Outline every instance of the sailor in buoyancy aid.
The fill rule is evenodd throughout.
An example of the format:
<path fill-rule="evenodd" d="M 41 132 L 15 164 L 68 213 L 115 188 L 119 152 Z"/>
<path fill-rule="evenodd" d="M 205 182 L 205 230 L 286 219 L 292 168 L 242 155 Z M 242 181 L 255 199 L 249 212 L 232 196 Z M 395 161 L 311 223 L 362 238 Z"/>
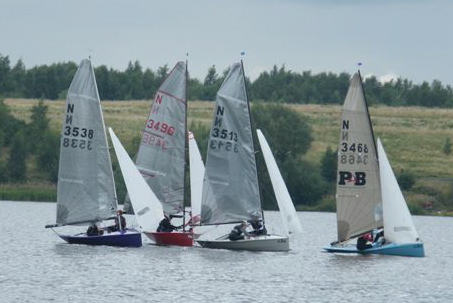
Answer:
<path fill-rule="evenodd" d="M 243 236 L 249 236 L 249 234 L 246 230 L 247 226 L 247 222 L 245 221 L 244 221 L 240 224 L 235 226 L 229 235 L 229 240 L 234 241 L 238 240 L 242 240 L 246 237 Z"/>
<path fill-rule="evenodd" d="M 358 238 L 357 240 L 357 244 L 356 246 L 358 250 L 364 250 L 370 248 L 372 248 L 372 241 L 373 239 L 371 233 L 366 233 Z"/>

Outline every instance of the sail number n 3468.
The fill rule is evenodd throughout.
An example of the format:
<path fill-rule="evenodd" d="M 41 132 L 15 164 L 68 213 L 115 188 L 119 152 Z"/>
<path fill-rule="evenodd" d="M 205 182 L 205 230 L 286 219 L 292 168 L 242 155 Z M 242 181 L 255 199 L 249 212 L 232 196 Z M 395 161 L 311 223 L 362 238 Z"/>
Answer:
<path fill-rule="evenodd" d="M 348 144 L 347 142 L 343 142 L 341 143 L 342 149 L 341 147 L 341 152 L 351 152 L 368 153 L 368 148 L 367 144 L 357 143 L 359 144 L 353 143 L 349 145 Z"/>

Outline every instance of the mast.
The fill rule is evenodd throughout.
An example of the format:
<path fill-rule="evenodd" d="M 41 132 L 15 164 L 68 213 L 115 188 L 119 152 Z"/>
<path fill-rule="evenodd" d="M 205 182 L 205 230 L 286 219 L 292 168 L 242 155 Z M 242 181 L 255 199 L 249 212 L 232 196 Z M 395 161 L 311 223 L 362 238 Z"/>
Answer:
<path fill-rule="evenodd" d="M 265 226 L 264 213 L 263 207 L 262 194 L 262 190 L 260 182 L 260 178 L 258 174 L 257 161 L 255 149 L 256 135 L 254 134 L 254 130 L 255 128 L 253 122 L 250 105 L 246 81 L 245 73 L 244 68 L 243 61 L 241 58 L 241 67 L 244 80 L 245 91 L 249 116 L 250 123 L 251 127 L 252 139 L 252 144 L 254 153 L 255 165 L 258 183 L 258 189 L 259 197 L 261 208 L 261 213 L 263 225 L 264 228 Z M 242 55 L 245 53 L 243 52 L 240 54 Z"/>
<path fill-rule="evenodd" d="M 187 114 L 188 105 L 187 94 L 188 72 L 188 59 L 186 59 L 185 70 L 185 90 L 184 94 L 185 98 L 185 107 L 184 128 L 184 171 L 183 176 L 184 174 L 183 199 L 183 232 L 185 231 L 186 223 L 185 213 L 186 187 L 187 168 L 188 142 Z M 188 52 L 186 55 L 188 56 Z"/>

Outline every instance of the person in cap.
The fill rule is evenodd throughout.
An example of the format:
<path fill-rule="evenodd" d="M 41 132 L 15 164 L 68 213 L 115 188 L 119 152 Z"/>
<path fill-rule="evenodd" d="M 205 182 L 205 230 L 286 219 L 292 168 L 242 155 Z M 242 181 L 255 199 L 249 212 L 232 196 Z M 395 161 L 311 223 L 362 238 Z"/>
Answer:
<path fill-rule="evenodd" d="M 118 210 L 117 213 L 117 215 L 114 220 L 115 224 L 111 226 L 107 227 L 108 232 L 112 232 L 125 229 L 126 227 L 126 220 L 123 215 L 123 211 L 122 210 Z"/>
<path fill-rule="evenodd" d="M 172 217 L 166 214 L 164 214 L 164 219 L 161 220 L 157 229 L 157 232 L 171 232 L 180 228 L 171 224 L 171 221 Z"/>
<path fill-rule="evenodd" d="M 247 221 L 243 221 L 238 225 L 236 225 L 230 233 L 229 236 L 229 240 L 233 241 L 242 240 L 247 236 L 249 237 L 250 235 L 246 230 L 248 224 Z"/>

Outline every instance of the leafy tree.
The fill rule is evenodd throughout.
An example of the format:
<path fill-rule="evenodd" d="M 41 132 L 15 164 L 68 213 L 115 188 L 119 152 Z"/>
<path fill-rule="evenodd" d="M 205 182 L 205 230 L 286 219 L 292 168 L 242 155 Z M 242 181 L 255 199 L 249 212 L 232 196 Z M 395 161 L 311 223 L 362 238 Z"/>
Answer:
<path fill-rule="evenodd" d="M 199 97 L 200 100 L 214 100 L 218 91 L 223 80 L 223 79 L 219 78 L 219 77 L 216 70 L 215 65 L 214 65 L 209 68 L 208 73 L 204 80 L 201 92 L 201 94 Z"/>
<path fill-rule="evenodd" d="M 22 182 L 26 181 L 26 163 L 27 151 L 24 132 L 20 131 L 14 136 L 12 143 L 12 147 L 11 147 L 9 160 L 7 166 L 9 174 L 10 180 L 16 182 Z"/>
<path fill-rule="evenodd" d="M 316 205 L 318 201 L 322 199 L 323 195 L 327 193 L 327 186 L 324 180 L 322 180 L 319 170 L 315 165 L 306 161 L 302 161 L 294 158 L 287 158 L 281 165 L 280 171 L 281 170 L 293 202 L 297 205 L 311 206 Z"/>
<path fill-rule="evenodd" d="M 337 177 L 337 151 L 333 151 L 330 147 L 328 147 L 325 152 L 321 160 L 321 176 L 328 182 L 335 182 Z"/>
<path fill-rule="evenodd" d="M 156 81 L 158 82 L 157 86 L 160 86 L 166 78 L 169 72 L 170 72 L 169 68 L 167 64 L 166 64 L 163 66 L 158 68 L 157 73 Z"/>
<path fill-rule="evenodd" d="M 8 181 L 8 169 L 4 162 L 2 161 L 0 161 L 0 183 L 3 183 Z"/>
<path fill-rule="evenodd" d="M 60 139 L 60 135 L 47 130 L 43 135 L 36 151 L 36 155 L 37 167 L 42 171 L 49 181 L 53 182 L 57 182 L 58 176 L 59 157 Z"/>
<path fill-rule="evenodd" d="M 49 126 L 50 120 L 47 116 L 48 106 L 44 105 L 43 99 L 40 99 L 37 105 L 33 106 L 31 110 L 31 115 L 30 117 L 31 121 L 28 126 L 30 135 L 32 134 L 28 142 L 31 150 L 37 149 L 37 145 L 40 145 L 43 137 L 45 133 L 49 130 Z"/>
<path fill-rule="evenodd" d="M 265 104 L 259 103 L 253 105 L 252 110 L 253 117 L 257 127 L 262 129 L 271 148 L 294 203 L 310 205 L 316 203 L 322 196 L 325 191 L 325 182 L 321 179 L 319 169 L 305 161 L 301 160 L 301 156 L 307 152 L 313 139 L 311 133 L 311 129 L 299 114 L 289 108 L 279 104 Z M 263 160 L 260 153 L 257 157 L 258 165 L 258 173 L 260 180 L 263 195 L 264 205 L 267 208 L 275 207 L 271 193 L 272 186 Z"/>
<path fill-rule="evenodd" d="M 272 148 L 277 163 L 282 163 L 287 157 L 297 157 L 304 154 L 308 151 L 313 140 L 312 131 L 310 127 L 305 121 L 302 116 L 288 107 L 278 104 L 272 104 L 254 103 L 252 109 L 252 115 L 257 128 L 261 128 Z"/>
<path fill-rule="evenodd" d="M 414 185 L 415 181 L 415 176 L 411 173 L 406 171 L 402 171 L 397 177 L 398 183 L 402 190 L 408 190 Z"/>
<path fill-rule="evenodd" d="M 0 52 L 0 94 L 6 96 L 6 94 L 5 93 L 10 91 L 11 89 L 10 74 L 11 67 L 10 69 L 10 61 L 8 56 L 3 56 Z"/>
<path fill-rule="evenodd" d="M 9 146 L 11 143 L 13 138 L 18 130 L 24 127 L 25 123 L 15 118 L 11 113 L 8 105 L 4 103 L 4 100 L 0 100 L 0 129 L 3 133 L 3 138 L 4 138 L 2 142 L 3 146 Z"/>

